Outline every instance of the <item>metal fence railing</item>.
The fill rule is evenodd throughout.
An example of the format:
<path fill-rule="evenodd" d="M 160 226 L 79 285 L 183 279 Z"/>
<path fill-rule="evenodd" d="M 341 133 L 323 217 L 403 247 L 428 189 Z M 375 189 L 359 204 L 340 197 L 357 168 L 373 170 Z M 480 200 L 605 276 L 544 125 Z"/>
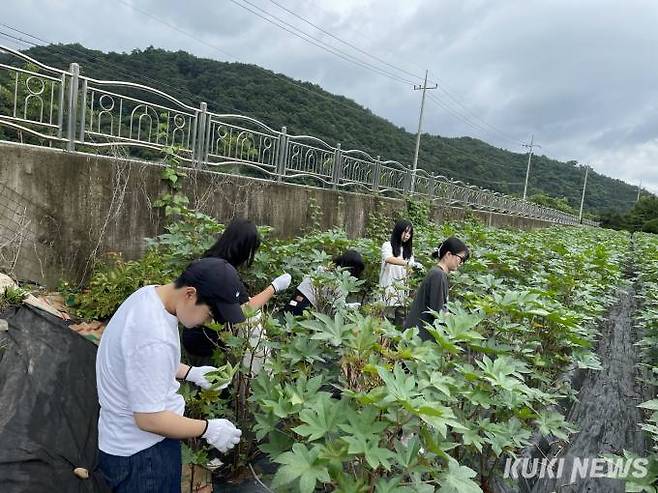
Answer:
<path fill-rule="evenodd" d="M 119 145 L 126 146 L 143 158 L 157 158 L 157 154 L 147 150 L 160 151 L 166 147 L 175 146 L 177 154 L 187 166 L 266 177 L 274 180 L 326 186 L 336 189 L 358 190 L 389 195 L 404 194 L 411 190 L 447 205 L 468 207 L 480 210 L 529 217 L 562 224 L 579 224 L 576 216 L 421 170 L 414 173 L 398 161 L 384 160 L 360 150 L 344 150 L 339 143 L 333 146 L 314 136 L 288 134 L 286 127 L 276 130 L 253 118 L 231 114 L 218 114 L 208 111 L 205 101 L 197 107 L 189 106 L 166 93 L 144 85 L 121 81 L 100 80 L 80 75 L 79 66 L 73 62 L 67 72 L 51 67 L 15 50 L 0 45 L 0 127 L 14 129 L 22 141 L 63 148 L 69 151 L 102 152 L 103 148 Z M 585 219 L 584 224 L 598 225 Z"/>

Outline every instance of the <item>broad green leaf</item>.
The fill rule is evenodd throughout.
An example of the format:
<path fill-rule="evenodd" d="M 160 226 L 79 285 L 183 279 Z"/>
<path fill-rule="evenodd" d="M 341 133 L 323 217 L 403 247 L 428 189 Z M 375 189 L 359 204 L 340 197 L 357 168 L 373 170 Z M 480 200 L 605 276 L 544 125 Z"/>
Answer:
<path fill-rule="evenodd" d="M 637 406 L 638 407 L 651 410 L 658 411 L 658 399 L 654 399 L 652 400 L 646 401 L 642 403 Z"/>
<path fill-rule="evenodd" d="M 389 395 L 395 400 L 402 402 L 409 402 L 418 395 L 413 375 L 406 374 L 399 364 L 395 364 L 392 374 L 382 367 L 378 367 L 377 370 L 378 374 L 385 384 Z"/>
<path fill-rule="evenodd" d="M 576 430 L 568 424 L 563 415 L 557 412 L 551 411 L 547 411 L 539 414 L 539 415 L 535 421 L 538 425 L 541 432 L 546 435 L 551 434 L 561 439 L 566 440 L 568 439 L 569 434 L 575 432 Z"/>
<path fill-rule="evenodd" d="M 283 464 L 278 470 L 274 477 L 272 485 L 275 489 L 298 480 L 300 493 L 311 493 L 315 490 L 316 482 L 328 483 L 331 479 L 327 467 L 318 461 L 319 448 L 315 447 L 310 450 L 303 444 L 297 443 L 292 446 L 292 451 L 284 453 L 274 459 L 276 463 Z"/>
<path fill-rule="evenodd" d="M 372 440 L 366 440 L 361 437 L 347 436 L 341 437 L 348 445 L 348 453 L 354 455 L 363 455 L 371 468 L 375 469 L 381 465 L 383 467 L 387 470 L 391 470 L 390 459 L 395 458 L 395 454 L 389 450 L 378 446 L 379 438 Z"/>
<path fill-rule="evenodd" d="M 380 478 L 375 487 L 375 493 L 413 493 L 414 490 L 406 486 L 400 486 L 401 478 L 399 477 L 390 479 Z"/>
<path fill-rule="evenodd" d="M 314 402 L 312 408 L 304 408 L 299 414 L 299 418 L 304 424 L 298 426 L 292 429 L 300 435 L 305 437 L 310 441 L 314 441 L 323 437 L 327 434 L 337 432 L 337 423 L 342 420 L 342 401 L 338 401 L 327 396 L 326 395 Z"/>
<path fill-rule="evenodd" d="M 448 463 L 448 470 L 440 475 L 439 480 L 440 484 L 439 493 L 483 493 L 478 484 L 472 479 L 476 477 L 477 473 L 468 467 L 462 466 L 455 460 L 451 459 Z"/>

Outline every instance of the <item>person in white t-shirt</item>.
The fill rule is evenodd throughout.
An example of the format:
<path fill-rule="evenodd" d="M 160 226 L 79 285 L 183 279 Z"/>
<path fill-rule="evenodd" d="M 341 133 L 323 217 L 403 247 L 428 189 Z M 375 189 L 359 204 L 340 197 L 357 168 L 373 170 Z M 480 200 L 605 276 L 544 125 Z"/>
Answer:
<path fill-rule="evenodd" d="M 306 309 L 313 308 L 317 308 L 317 302 L 319 297 L 329 301 L 337 297 L 330 287 L 322 286 L 319 287 L 315 286 L 311 275 L 306 275 L 297 287 L 293 295 L 286 306 L 281 312 L 284 313 L 288 312 L 295 316 L 301 316 Z M 346 269 L 352 277 L 359 279 L 365 267 L 363 259 L 361 255 L 357 250 L 349 249 L 342 254 L 333 258 L 332 263 L 329 268 L 334 269 L 339 268 Z M 325 272 L 328 268 L 321 266 L 316 269 L 316 272 Z M 348 307 L 355 308 L 360 305 L 357 303 L 348 303 Z"/>
<path fill-rule="evenodd" d="M 142 287 L 125 300 L 107 324 L 97 352 L 96 373 L 100 410 L 99 423 L 99 468 L 114 493 L 180 492 L 181 472 L 181 439 L 200 437 L 223 453 L 240 442 L 241 431 L 226 419 L 191 419 L 183 416 L 185 403 L 178 391 L 180 385 L 177 380 L 187 380 L 203 388 L 210 388 L 211 384 L 205 376 L 213 367 L 191 367 L 180 362 L 181 356 L 178 326 L 195 327 L 211 320 L 234 323 L 244 321 L 244 316 L 239 303 L 240 292 L 244 289 L 235 269 L 223 259 L 205 258 L 191 263 L 175 281 L 167 285 Z"/>
<path fill-rule="evenodd" d="M 403 312 L 407 297 L 405 282 L 410 268 L 422 268 L 422 265 L 414 260 L 413 251 L 413 225 L 407 220 L 399 220 L 394 226 L 390 240 L 384 243 L 381 248 L 381 266 L 379 280 L 379 286 L 383 289 L 382 300 L 386 308 L 386 315 L 393 320 L 396 325 L 401 325 L 404 316 Z"/>

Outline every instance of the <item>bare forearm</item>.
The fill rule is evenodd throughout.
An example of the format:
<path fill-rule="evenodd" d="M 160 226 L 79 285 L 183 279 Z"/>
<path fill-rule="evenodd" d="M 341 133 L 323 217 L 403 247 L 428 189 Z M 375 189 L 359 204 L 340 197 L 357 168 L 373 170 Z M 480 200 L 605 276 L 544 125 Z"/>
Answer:
<path fill-rule="evenodd" d="M 275 293 L 274 289 L 272 285 L 267 287 L 267 288 L 256 295 L 249 300 L 248 304 L 251 308 L 255 309 L 259 309 L 267 303 L 272 297 Z"/>
<path fill-rule="evenodd" d="M 391 256 L 385 259 L 385 262 L 391 264 L 402 266 L 406 266 L 407 265 L 407 261 L 403 259 L 396 257 Z"/>
<path fill-rule="evenodd" d="M 181 439 L 199 437 L 204 431 L 206 427 L 206 420 L 201 420 L 193 419 L 178 415 L 170 411 L 163 411 L 154 413 L 134 413 L 134 418 L 137 425 L 141 430 L 157 434 L 168 438 Z"/>
<path fill-rule="evenodd" d="M 189 372 L 190 366 L 182 363 L 180 363 L 176 373 L 176 379 L 181 380 L 183 380 Z"/>

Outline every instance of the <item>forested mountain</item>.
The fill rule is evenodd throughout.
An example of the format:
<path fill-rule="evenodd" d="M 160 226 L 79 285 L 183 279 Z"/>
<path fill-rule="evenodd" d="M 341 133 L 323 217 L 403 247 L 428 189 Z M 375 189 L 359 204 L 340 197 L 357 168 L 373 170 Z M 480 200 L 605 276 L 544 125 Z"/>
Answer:
<path fill-rule="evenodd" d="M 156 87 L 194 106 L 205 100 L 210 110 L 222 113 L 241 113 L 255 118 L 274 128 L 287 127 L 289 133 L 314 135 L 332 144 L 341 142 L 343 149 L 358 148 L 386 159 L 395 159 L 409 166 L 413 156 L 415 135 L 374 114 L 369 110 L 344 97 L 331 94 L 313 84 L 297 81 L 254 65 L 222 62 L 199 58 L 184 52 L 173 52 L 152 48 L 127 54 L 104 53 L 87 49 L 79 45 L 52 45 L 27 49 L 26 54 L 52 66 L 66 69 L 72 61 L 80 64 L 82 74 L 97 78 L 132 81 Z M 423 135 L 419 162 L 421 168 L 509 194 L 521 194 L 528 155 L 502 150 L 472 137 L 448 138 L 435 135 Z M 585 169 L 574 162 L 561 162 L 541 155 L 534 157 L 528 195 L 541 193 L 566 200 L 569 206 L 578 208 Z M 606 211 L 626 212 L 634 205 L 636 194 L 635 186 L 595 173 L 589 173 L 585 210 L 596 213 Z"/>

